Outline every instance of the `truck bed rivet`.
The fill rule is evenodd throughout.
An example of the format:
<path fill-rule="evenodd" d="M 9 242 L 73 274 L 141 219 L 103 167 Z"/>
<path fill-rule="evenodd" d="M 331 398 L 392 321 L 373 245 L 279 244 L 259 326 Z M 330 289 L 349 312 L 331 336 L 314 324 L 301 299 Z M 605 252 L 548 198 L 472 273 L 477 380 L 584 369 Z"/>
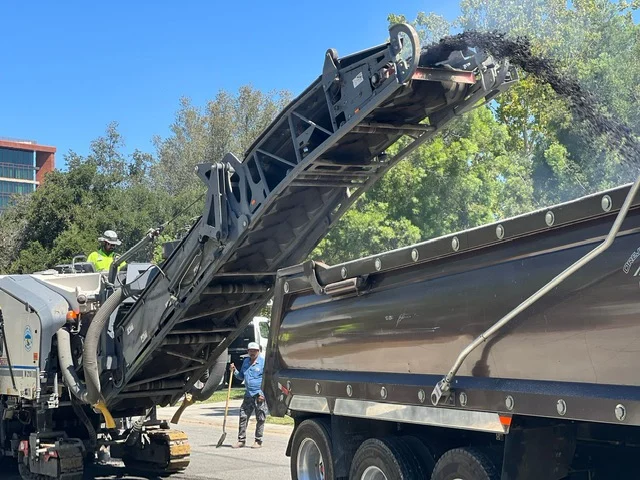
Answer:
<path fill-rule="evenodd" d="M 288 282 L 285 282 L 284 287 L 284 291 L 285 293 L 289 293 L 290 287 Z"/>
<path fill-rule="evenodd" d="M 346 392 L 349 397 L 351 397 L 353 393 L 353 390 L 351 385 L 347 385 L 346 388 Z"/>
<path fill-rule="evenodd" d="M 460 405 L 462 406 L 466 406 L 468 401 L 467 393 L 461 392 L 459 396 Z"/>
<path fill-rule="evenodd" d="M 552 211 L 548 211 L 545 216 L 545 221 L 548 226 L 552 226 L 553 225 L 555 221 L 555 217 Z"/>
<path fill-rule="evenodd" d="M 343 279 L 346 279 L 348 274 L 347 269 L 346 267 L 342 267 L 341 271 L 341 275 Z"/>
<path fill-rule="evenodd" d="M 564 416 L 566 413 L 567 409 L 567 405 L 565 401 L 561 399 L 560 398 L 557 402 L 557 410 L 558 414 Z"/>
<path fill-rule="evenodd" d="M 604 195 L 601 200 L 601 206 L 603 210 L 603 211 L 607 212 L 611 210 L 612 206 L 612 201 L 610 196 L 608 195 Z"/>
<path fill-rule="evenodd" d="M 322 390 L 321 385 L 318 383 L 316 383 L 315 386 L 315 390 L 316 394 L 320 394 Z"/>
<path fill-rule="evenodd" d="M 626 417 L 626 409 L 622 404 L 618 404 L 615 408 L 615 414 L 616 418 L 620 421 L 623 421 Z"/>
<path fill-rule="evenodd" d="M 508 395 L 505 400 L 505 404 L 506 408 L 510 411 L 513 410 L 515 403 L 514 398 L 510 395 Z"/>
<path fill-rule="evenodd" d="M 451 245 L 452 245 L 452 249 L 455 251 L 458 251 L 460 246 L 459 241 L 457 236 L 453 237 Z"/>
<path fill-rule="evenodd" d="M 418 398 L 420 402 L 420 403 L 424 403 L 426 399 L 426 394 L 424 390 L 422 389 L 421 388 L 418 392 Z"/>
<path fill-rule="evenodd" d="M 411 253 L 411 257 L 414 262 L 418 260 L 419 258 L 419 254 L 418 250 L 414 248 Z"/>
<path fill-rule="evenodd" d="M 375 261 L 375 267 L 377 271 L 380 271 L 382 266 L 382 263 L 380 258 L 377 258 Z"/>
<path fill-rule="evenodd" d="M 385 387 L 382 387 L 380 391 L 380 394 L 383 399 L 386 399 L 387 397 L 387 391 Z"/>
<path fill-rule="evenodd" d="M 498 239 L 502 239 L 504 236 L 504 228 L 502 225 L 498 225 L 496 228 L 496 235 Z"/>

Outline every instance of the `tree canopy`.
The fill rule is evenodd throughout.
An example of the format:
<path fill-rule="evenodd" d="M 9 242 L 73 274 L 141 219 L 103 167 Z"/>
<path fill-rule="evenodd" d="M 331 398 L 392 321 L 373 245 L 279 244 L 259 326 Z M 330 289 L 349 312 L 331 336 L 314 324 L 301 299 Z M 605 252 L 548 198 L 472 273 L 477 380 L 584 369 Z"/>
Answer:
<path fill-rule="evenodd" d="M 563 100 L 533 76 L 522 73 L 520 82 L 489 105 L 478 108 L 457 119 L 443 132 L 398 164 L 373 189 L 360 199 L 310 255 L 331 264 L 399 247 L 594 192 L 632 180 L 631 172 L 605 140 L 587 133 L 583 125 L 572 118 Z M 234 93 L 222 91 L 203 106 L 194 105 L 186 98 L 181 99 L 168 138 L 154 138 L 155 152 L 124 154 L 126 144 L 115 123 L 108 125 L 104 133 L 91 143 L 89 155 L 81 156 L 70 150 L 65 156 L 68 169 L 47 174 L 46 182 L 31 195 L 19 197 L 0 217 L 0 273 L 26 273 L 43 269 L 96 249 L 98 236 L 106 229 L 116 230 L 124 242 L 123 251 L 138 241 L 149 229 L 171 220 L 161 240 L 173 239 L 181 235 L 201 212 L 203 187 L 194 172 L 194 165 L 206 161 L 218 161 L 229 151 L 240 157 L 291 98 L 288 92 L 262 92 L 248 85 Z M 537 54 L 556 59 L 565 74 L 576 78 L 602 101 L 609 113 L 626 122 L 636 133 L 640 132 L 640 114 L 637 107 L 640 96 L 639 29 L 631 14 L 640 6 L 638 1 L 578 0 L 569 3 L 559 0 L 460 0 L 461 15 L 451 22 L 436 14 L 423 12 L 412 20 L 424 44 L 436 42 L 446 34 L 462 30 L 499 31 L 529 37 Z M 389 23 L 408 20 L 399 12 L 389 15 Z M 147 255 L 158 257 L 159 249 Z"/>

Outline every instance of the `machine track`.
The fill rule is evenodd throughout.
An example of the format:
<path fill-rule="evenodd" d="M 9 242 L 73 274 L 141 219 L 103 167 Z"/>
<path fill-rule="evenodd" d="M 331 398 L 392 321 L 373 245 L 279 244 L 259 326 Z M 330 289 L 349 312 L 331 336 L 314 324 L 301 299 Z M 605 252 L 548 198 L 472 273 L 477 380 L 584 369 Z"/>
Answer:
<path fill-rule="evenodd" d="M 126 467 L 133 471 L 161 476 L 167 476 L 184 471 L 190 464 L 190 445 L 186 434 L 182 431 L 169 429 L 159 429 L 145 431 L 141 436 L 142 441 L 128 451 L 128 455 L 123 458 Z"/>

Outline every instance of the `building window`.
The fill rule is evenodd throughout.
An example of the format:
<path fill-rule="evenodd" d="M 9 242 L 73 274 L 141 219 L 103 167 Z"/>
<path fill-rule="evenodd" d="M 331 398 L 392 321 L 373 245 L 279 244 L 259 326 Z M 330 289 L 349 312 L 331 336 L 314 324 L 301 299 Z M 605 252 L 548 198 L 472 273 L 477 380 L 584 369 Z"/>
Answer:
<path fill-rule="evenodd" d="M 11 150 L 13 149 L 0 148 L 0 177 L 17 179 L 35 181 L 35 175 L 36 171 L 35 162 L 35 154 L 33 151 Z"/>

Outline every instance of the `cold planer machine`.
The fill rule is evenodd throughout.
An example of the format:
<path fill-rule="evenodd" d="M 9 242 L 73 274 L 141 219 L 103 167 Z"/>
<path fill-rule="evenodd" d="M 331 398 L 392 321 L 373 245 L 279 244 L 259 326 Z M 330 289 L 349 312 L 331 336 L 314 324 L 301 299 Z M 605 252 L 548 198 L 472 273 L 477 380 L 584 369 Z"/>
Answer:
<path fill-rule="evenodd" d="M 250 147 L 242 161 L 229 152 L 219 163 L 198 164 L 197 174 L 208 187 L 203 214 L 184 238 L 173 244 L 162 265 L 130 263 L 135 254 L 158 236 L 160 229 L 153 230 L 137 245 L 117 260 L 108 274 L 48 272 L 0 277 L 0 305 L 3 309 L 0 379 L 2 421 L 0 434 L 4 455 L 17 457 L 23 477 L 81 478 L 83 462 L 94 460 L 97 451 L 108 446 L 113 457 L 121 457 L 129 468 L 166 475 L 185 469 L 189 462 L 189 446 L 185 435 L 156 418 L 156 407 L 208 398 L 219 385 L 227 360 L 227 348 L 271 297 L 277 269 L 302 261 L 350 206 L 397 162 L 430 139 L 461 113 L 489 101 L 517 80 L 515 71 L 507 61 L 499 61 L 477 48 L 437 55 L 421 46 L 414 28 L 403 23 L 391 27 L 389 42 L 340 59 L 334 49 L 326 52 L 322 75 L 284 109 Z M 402 147 L 393 155 L 386 153 L 390 146 L 403 137 Z M 126 272 L 116 270 L 120 260 L 129 262 Z"/>

